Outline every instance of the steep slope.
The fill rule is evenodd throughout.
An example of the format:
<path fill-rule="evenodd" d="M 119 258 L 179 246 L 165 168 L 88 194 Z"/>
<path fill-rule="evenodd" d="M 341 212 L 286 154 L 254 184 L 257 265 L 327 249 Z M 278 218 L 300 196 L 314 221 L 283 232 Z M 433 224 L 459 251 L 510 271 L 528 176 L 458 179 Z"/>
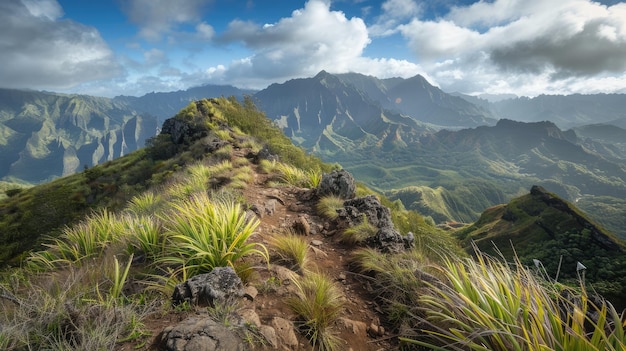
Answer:
<path fill-rule="evenodd" d="M 0 178 L 16 179 L 36 183 L 73 173 L 86 166 L 88 167 L 123 155 L 143 146 L 146 139 L 155 135 L 158 126 L 155 118 L 148 115 L 143 115 L 123 104 L 114 102 L 109 99 L 96 97 L 1 89 L 0 94 Z"/>
<path fill-rule="evenodd" d="M 49 251 L 32 254 L 18 271 L 28 276 L 36 269 L 44 281 L 64 286 L 49 293 L 35 280 L 29 282 L 38 297 L 27 300 L 31 317 L 38 321 L 22 328 L 3 329 L 0 345 L 9 349 L 26 345 L 20 333 L 51 336 L 29 340 L 28 347 L 46 348 L 53 342 L 66 348 L 107 344 L 106 349 L 121 350 L 133 349 L 151 350 L 172 348 L 194 338 L 205 340 L 214 329 L 185 330 L 187 340 L 179 341 L 178 327 L 194 328 L 193 321 L 209 319 L 234 331 L 237 338 L 258 350 L 289 349 L 314 350 L 317 339 L 306 332 L 306 321 L 290 307 L 289 301 L 298 296 L 300 283 L 309 275 L 318 274 L 339 293 L 340 313 L 333 317 L 324 333 L 332 332 L 339 348 L 369 351 L 393 349 L 395 335 L 387 331 L 381 303 L 364 285 L 367 279 L 351 272 L 351 253 L 363 244 L 345 244 L 337 232 L 346 228 L 319 214 L 316 205 L 320 194 L 310 185 L 304 188 L 289 183 L 289 172 L 303 174 L 307 184 L 315 183 L 305 171 L 317 174 L 331 168 L 295 146 L 258 111 L 244 108 L 235 101 L 222 98 L 195 102 L 164 123 L 161 134 L 146 148 L 76 174 L 18 192 L 0 204 L 0 224 L 13 223 L 13 229 L 24 229 L 25 221 L 41 229 L 33 234 L 56 236 L 56 241 L 47 240 Z M 176 293 L 182 292 L 186 278 L 195 278 L 223 267 L 236 270 L 246 286 L 245 293 L 232 294 L 224 301 L 215 299 L 207 306 L 193 300 L 174 307 Z M 183 264 L 184 255 L 198 249 L 191 240 L 183 242 L 179 253 L 169 251 L 182 236 L 196 234 L 202 239 L 241 227 L 249 228 L 250 237 L 237 236 L 232 245 L 210 242 L 199 250 L 231 250 L 225 257 L 232 261 L 209 268 L 191 261 Z M 295 234 L 302 242 L 309 259 L 299 269 L 278 255 L 271 244 L 276 237 Z M 0 304 L 3 326 L 24 304 L 26 294 L 0 284 Z M 430 241 L 435 234 L 447 235 L 424 223 L 418 214 L 412 213 L 410 222 L 401 219 L 403 235 L 408 229 Z M 35 248 L 40 238 L 32 236 L 26 240 L 21 232 L 2 240 L 2 250 Z M 393 228 L 390 220 L 406 215 L 408 211 L 398 210 L 394 215 L 373 196 L 369 200 L 379 204 L 370 218 L 388 219 L 387 230 Z M 214 207 L 231 209 L 222 215 L 229 220 L 229 227 L 213 226 L 206 232 L 196 232 L 194 225 L 221 218 L 222 213 L 208 211 Z M 51 322 L 37 318 L 47 305 L 38 305 L 50 295 L 63 307 L 48 312 L 57 318 Z M 229 255 L 240 247 L 256 248 L 236 260 Z M 65 275 L 73 277 L 74 269 L 90 273 L 79 280 L 64 281 Z M 62 209 L 56 208 L 57 202 L 31 200 L 73 200 Z M 201 251 L 196 255 L 212 262 L 220 257 Z M 39 220 L 34 224 L 28 214 L 37 210 Z M 261 245 L 272 249 L 270 257 Z M 197 222 L 187 217 L 195 212 Z M 155 234 L 156 241 L 149 241 L 150 233 Z M 73 293 L 77 291 L 82 294 L 79 301 Z M 64 296 L 53 296 L 58 289 Z"/>
<path fill-rule="evenodd" d="M 577 262 L 581 262 L 586 268 L 585 277 L 590 285 L 600 293 L 622 304 L 626 303 L 626 247 L 623 240 L 618 239 L 586 216 L 572 204 L 538 186 L 533 186 L 529 194 L 511 200 L 508 204 L 496 206 L 486 210 L 474 224 L 458 233 L 468 246 L 473 241 L 482 251 L 496 254 L 496 247 L 509 261 L 515 252 L 524 264 L 533 265 L 533 259 L 540 260 L 547 275 L 555 280 L 557 273 L 559 281 L 576 281 L 581 272 L 577 271 Z"/>
<path fill-rule="evenodd" d="M 386 111 L 364 93 L 333 75 L 323 71 L 312 78 L 290 80 L 283 84 L 274 84 L 254 95 L 255 101 L 260 110 L 264 111 L 269 118 L 276 121 L 277 125 L 296 143 L 319 153 L 333 153 L 339 151 L 346 153 L 359 152 L 363 147 L 379 145 L 391 148 L 415 141 L 420 134 L 431 129 L 408 117 Z"/>
<path fill-rule="evenodd" d="M 372 181 L 384 189 L 396 188 L 386 193 L 393 199 L 402 198 L 408 208 L 419 209 L 432 216 L 438 222 L 447 220 L 469 222 L 475 220 L 484 208 L 504 202 L 523 193 L 525 189 L 534 184 L 542 185 L 593 214 L 596 219 L 622 237 L 626 237 L 621 220 L 626 213 L 619 200 L 626 194 L 626 165 L 619 159 L 609 159 L 583 145 L 576 143 L 578 139 L 573 131 L 563 132 L 551 122 L 524 123 L 501 119 L 496 126 L 452 131 L 445 130 L 421 138 L 419 148 L 414 146 L 413 152 L 392 166 L 386 167 L 385 174 Z M 362 166 L 358 164 L 354 173 L 358 175 Z M 392 174 L 401 174 L 403 177 L 392 178 Z M 347 162 L 346 167 L 351 168 L 352 164 Z M 402 180 L 408 181 L 403 186 Z"/>

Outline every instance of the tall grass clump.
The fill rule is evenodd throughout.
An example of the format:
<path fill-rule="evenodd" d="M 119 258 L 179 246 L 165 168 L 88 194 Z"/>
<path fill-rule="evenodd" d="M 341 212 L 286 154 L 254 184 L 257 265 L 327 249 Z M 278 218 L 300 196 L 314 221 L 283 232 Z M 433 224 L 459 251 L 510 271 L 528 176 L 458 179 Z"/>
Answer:
<path fill-rule="evenodd" d="M 199 194 L 184 202 L 172 206 L 175 210 L 162 216 L 166 233 L 170 241 L 168 245 L 169 251 L 163 260 L 184 265 L 194 273 L 209 272 L 215 267 L 234 266 L 234 262 L 244 256 L 252 254 L 259 255 L 268 261 L 268 250 L 262 245 L 247 242 L 259 223 L 257 219 L 248 220 L 240 204 L 230 203 L 212 202 L 206 194 Z"/>
<path fill-rule="evenodd" d="M 316 209 L 319 214 L 324 217 L 328 219 L 336 219 L 338 216 L 337 210 L 343 207 L 344 199 L 338 196 L 332 195 L 328 195 L 320 198 L 316 205 Z"/>
<path fill-rule="evenodd" d="M 287 302 L 294 312 L 301 318 L 299 326 L 311 342 L 314 348 L 321 351 L 328 351 L 339 350 L 342 345 L 342 341 L 337 335 L 333 329 L 333 324 L 342 312 L 345 300 L 340 288 L 331 280 L 321 273 L 310 272 L 300 279 L 295 279 L 294 283 L 296 287 L 296 296 L 289 298 Z"/>
<path fill-rule="evenodd" d="M 127 205 L 126 209 L 127 211 L 136 215 L 153 215 L 159 212 L 164 205 L 164 199 L 160 194 L 152 192 L 145 192 L 132 198 Z"/>
<path fill-rule="evenodd" d="M 279 178 L 281 182 L 294 186 L 306 188 L 314 188 L 318 186 L 321 181 L 322 173 L 318 170 L 304 170 L 300 168 L 293 166 L 289 164 L 278 162 L 280 163 L 276 163 L 276 171 L 280 174 Z"/>
<path fill-rule="evenodd" d="M 362 219 L 360 223 L 351 227 L 344 229 L 340 234 L 339 238 L 341 242 L 352 245 L 361 243 L 370 237 L 375 235 L 379 229 L 368 222 L 366 214 L 363 214 Z"/>
<path fill-rule="evenodd" d="M 447 259 L 442 268 L 445 284 L 433 284 L 419 297 L 424 317 L 419 317 L 428 325 L 420 338 L 405 339 L 407 342 L 440 350 L 582 350 L 624 350 L 626 346 L 624 315 L 619 315 L 612 305 L 602 299 L 589 296 L 583 285 L 580 291 L 540 280 L 517 260 L 514 266 L 478 254 L 477 260 Z"/>
<path fill-rule="evenodd" d="M 110 243 L 118 240 L 124 233 L 126 228 L 124 224 L 116 214 L 105 209 L 99 213 L 95 213 L 89 216 L 86 220 L 71 227 L 66 227 L 58 238 L 56 238 L 51 242 L 43 245 L 47 247 L 46 251 L 33 253 L 29 258 L 29 264 L 43 268 L 53 268 L 59 264 L 79 263 L 85 259 L 99 256 Z"/>
<path fill-rule="evenodd" d="M 432 281 L 437 279 L 429 272 L 432 270 L 430 261 L 419 251 L 415 249 L 398 254 L 385 254 L 371 248 L 363 248 L 354 252 L 350 258 L 355 270 L 370 280 L 378 299 L 384 307 L 390 323 L 397 328 L 409 328 L 416 325 L 415 319 L 412 315 L 419 303 L 419 298 L 426 286 L 425 281 Z"/>
<path fill-rule="evenodd" d="M 289 268 L 303 273 L 309 262 L 309 245 L 303 237 L 292 232 L 289 232 L 284 234 L 274 236 L 270 239 L 269 244 L 278 257 L 280 261 L 289 264 Z"/>

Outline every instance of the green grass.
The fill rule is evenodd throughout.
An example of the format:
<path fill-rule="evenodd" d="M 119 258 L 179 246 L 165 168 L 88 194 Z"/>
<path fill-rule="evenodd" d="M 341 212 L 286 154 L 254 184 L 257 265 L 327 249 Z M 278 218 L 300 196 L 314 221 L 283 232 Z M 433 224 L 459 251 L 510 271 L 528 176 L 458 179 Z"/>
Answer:
<path fill-rule="evenodd" d="M 331 279 L 320 273 L 309 272 L 303 277 L 299 279 L 295 279 L 294 283 L 297 289 L 297 296 L 288 299 L 287 302 L 295 313 L 301 318 L 299 325 L 300 328 L 311 342 L 315 350 L 326 351 L 340 350 L 343 345 L 342 341 L 337 335 L 333 328 L 334 323 L 340 315 L 343 310 L 345 300 L 341 291 Z"/>
<path fill-rule="evenodd" d="M 337 210 L 343 207 L 344 199 L 338 196 L 329 195 L 327 196 L 321 197 L 316 205 L 316 209 L 319 214 L 324 217 L 328 219 L 336 219 L 338 216 Z"/>
<path fill-rule="evenodd" d="M 167 246 L 170 252 L 162 260 L 184 265 L 196 273 L 209 272 L 215 267 L 234 266 L 234 262 L 244 256 L 252 254 L 259 255 L 268 261 L 268 253 L 264 246 L 246 242 L 259 224 L 258 219 L 247 220 L 244 211 L 239 204 L 231 203 L 213 203 L 206 194 L 197 195 L 182 203 L 173 205 L 174 211 L 161 217 L 169 242 Z"/>
<path fill-rule="evenodd" d="M 476 260 L 448 259 L 441 269 L 445 279 L 442 284 L 431 283 L 429 288 L 420 295 L 419 302 L 425 317 L 419 319 L 429 324 L 421 332 L 431 337 L 430 342 L 423 339 L 405 339 L 407 342 L 440 350 L 623 350 L 626 346 L 626 334 L 623 319 L 611 304 L 588 295 L 584 286 L 579 290 L 543 282 L 517 260 L 513 266 L 482 256 L 478 251 Z"/>
<path fill-rule="evenodd" d="M 339 240 L 344 243 L 351 245 L 359 244 L 363 242 L 368 238 L 374 236 L 378 232 L 378 228 L 369 223 L 365 214 L 364 213 L 362 219 L 360 223 L 354 226 L 344 229 L 339 235 Z"/>
<path fill-rule="evenodd" d="M 289 232 L 287 233 L 273 236 L 269 242 L 270 247 L 275 252 L 278 257 L 280 262 L 288 265 L 290 269 L 299 272 L 304 272 L 309 263 L 309 246 L 305 238 L 300 235 Z"/>

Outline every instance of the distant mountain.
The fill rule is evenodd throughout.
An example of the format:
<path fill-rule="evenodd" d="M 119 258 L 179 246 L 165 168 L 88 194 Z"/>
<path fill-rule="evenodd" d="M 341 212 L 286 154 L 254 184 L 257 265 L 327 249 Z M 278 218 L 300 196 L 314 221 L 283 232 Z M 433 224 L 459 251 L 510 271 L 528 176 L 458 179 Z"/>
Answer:
<path fill-rule="evenodd" d="M 373 146 L 388 150 L 404 146 L 417 140 L 420 135 L 435 129 L 408 116 L 384 110 L 379 102 L 372 100 L 368 94 L 334 75 L 322 71 L 313 78 L 295 79 L 282 84 L 273 84 L 254 95 L 255 103 L 271 119 L 297 144 L 320 153 L 334 153 L 339 152 L 348 153 L 359 150 L 367 146 Z"/>
<path fill-rule="evenodd" d="M 176 114 L 179 110 L 186 106 L 191 102 L 204 98 L 226 96 L 224 97 L 235 96 L 242 101 L 244 95 L 251 95 L 255 92 L 251 90 L 244 90 L 228 85 L 204 85 L 197 87 L 193 87 L 186 90 L 181 90 L 173 92 L 153 92 L 140 97 L 124 96 L 117 96 L 112 100 L 116 102 L 121 102 L 131 107 L 136 110 L 158 117 L 161 122 L 166 119 L 171 117 Z"/>
<path fill-rule="evenodd" d="M 523 97 L 499 101 L 491 104 L 493 113 L 498 117 L 527 122 L 535 122 L 549 120 L 563 129 L 567 129 L 587 124 L 606 123 L 616 120 L 622 120 L 626 118 L 626 94 L 593 94 L 587 95 L 575 94 L 566 96 L 558 95 L 542 95 L 532 98 Z"/>
<path fill-rule="evenodd" d="M 0 89 L 0 178 L 20 182 L 38 183 L 78 171 L 85 167 L 89 167 L 119 157 L 144 146 L 146 139 L 155 136 L 162 121 L 174 115 L 192 101 L 215 96 L 234 96 L 241 98 L 252 91 L 243 90 L 229 86 L 207 85 L 182 91 L 166 93 L 152 93 L 139 97 L 119 96 L 113 99 L 80 95 L 72 95 L 43 92 Z"/>
<path fill-rule="evenodd" d="M 570 281 L 576 284 L 578 279 L 577 262 L 581 263 L 587 268 L 585 274 L 586 283 L 591 285 L 595 291 L 622 305 L 626 302 L 626 262 L 623 258 L 626 247 L 623 240 L 618 239 L 584 214 L 572 204 L 539 186 L 532 186 L 530 193 L 513 199 L 507 204 L 500 205 L 487 209 L 476 222 L 458 234 L 466 243 L 469 249 L 470 242 L 474 243 L 483 251 L 497 255 L 496 248 L 509 260 L 513 259 L 514 251 L 524 264 L 535 267 L 534 259 L 540 261 L 540 273 L 545 273 L 552 279 L 558 278 L 560 282 Z"/>
<path fill-rule="evenodd" d="M 464 128 L 482 125 L 494 125 L 497 119 L 489 110 L 456 96 L 446 93 L 430 84 L 425 78 L 419 75 L 406 79 L 396 78 L 380 80 L 374 77 L 353 73 L 336 75 L 343 81 L 366 93 L 384 108 L 391 111 L 396 111 L 411 117 L 419 121 L 447 128 Z"/>
<path fill-rule="evenodd" d="M 158 123 L 155 117 L 140 113 L 126 105 L 106 98 L 27 91 L 0 89 L 0 178 L 19 180 L 35 183 L 70 174 L 87 167 L 118 157 L 143 146 L 146 139 L 156 134 Z"/>

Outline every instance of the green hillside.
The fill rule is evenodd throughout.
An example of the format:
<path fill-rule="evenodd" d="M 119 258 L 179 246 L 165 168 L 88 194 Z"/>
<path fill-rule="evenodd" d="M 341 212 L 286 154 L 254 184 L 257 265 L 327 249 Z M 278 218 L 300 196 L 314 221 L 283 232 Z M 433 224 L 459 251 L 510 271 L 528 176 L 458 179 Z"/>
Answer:
<path fill-rule="evenodd" d="M 516 253 L 522 263 L 532 266 L 535 259 L 540 260 L 547 275 L 552 278 L 558 277 L 559 282 L 574 282 L 578 280 L 577 262 L 582 263 L 587 269 L 585 273 L 586 281 L 598 292 L 622 304 L 626 303 L 626 247 L 623 241 L 617 238 L 589 218 L 572 204 L 538 186 L 534 186 L 529 194 L 511 200 L 508 204 L 488 208 L 475 223 L 457 233 L 469 249 L 473 242 L 483 251 L 496 256 L 502 255 L 508 260 L 512 260 Z"/>
<path fill-rule="evenodd" d="M 433 349 L 460 349 L 461 342 L 472 350 L 496 350 L 525 349 L 560 350 L 565 343 L 579 350 L 622 350 L 626 344 L 625 328 L 614 306 L 574 280 L 560 279 L 558 284 L 518 264 L 492 260 L 475 250 L 475 260 L 463 253 L 456 239 L 416 212 L 405 209 L 400 201 L 391 201 L 354 180 L 296 146 L 246 98 L 242 106 L 234 97 L 194 101 L 163 124 L 162 133 L 149 141 L 146 148 L 68 177 L 26 189 L 6 191 L 9 197 L 0 201 L 0 233 L 10 233 L 2 238 L 2 262 L 20 264 L 0 271 L 0 350 L 163 350 L 214 344 L 229 350 L 273 350 L 277 349 L 322 350 L 408 350 L 420 345 Z M 579 214 L 576 208 L 539 188 L 532 188 L 533 200 L 514 201 L 506 220 L 529 224 L 528 217 L 539 211 L 541 228 L 581 230 L 581 241 L 555 236 L 569 248 L 611 251 L 623 257 L 624 246 Z M 490 221 L 490 210 L 464 235 L 468 238 Z M 588 283 L 599 291 L 599 281 L 592 277 L 593 264 L 588 263 Z M 197 286 L 205 273 L 220 280 Z M 537 238 L 531 226 L 519 227 L 519 236 L 527 232 Z M 238 287 L 231 293 L 214 293 L 228 285 Z M 495 238 L 502 232 L 482 230 L 485 236 Z M 185 295 L 193 292 L 205 293 L 204 298 Z M 622 267 L 614 263 L 612 269 L 619 273 Z M 572 218 L 556 216 L 559 211 Z"/>

